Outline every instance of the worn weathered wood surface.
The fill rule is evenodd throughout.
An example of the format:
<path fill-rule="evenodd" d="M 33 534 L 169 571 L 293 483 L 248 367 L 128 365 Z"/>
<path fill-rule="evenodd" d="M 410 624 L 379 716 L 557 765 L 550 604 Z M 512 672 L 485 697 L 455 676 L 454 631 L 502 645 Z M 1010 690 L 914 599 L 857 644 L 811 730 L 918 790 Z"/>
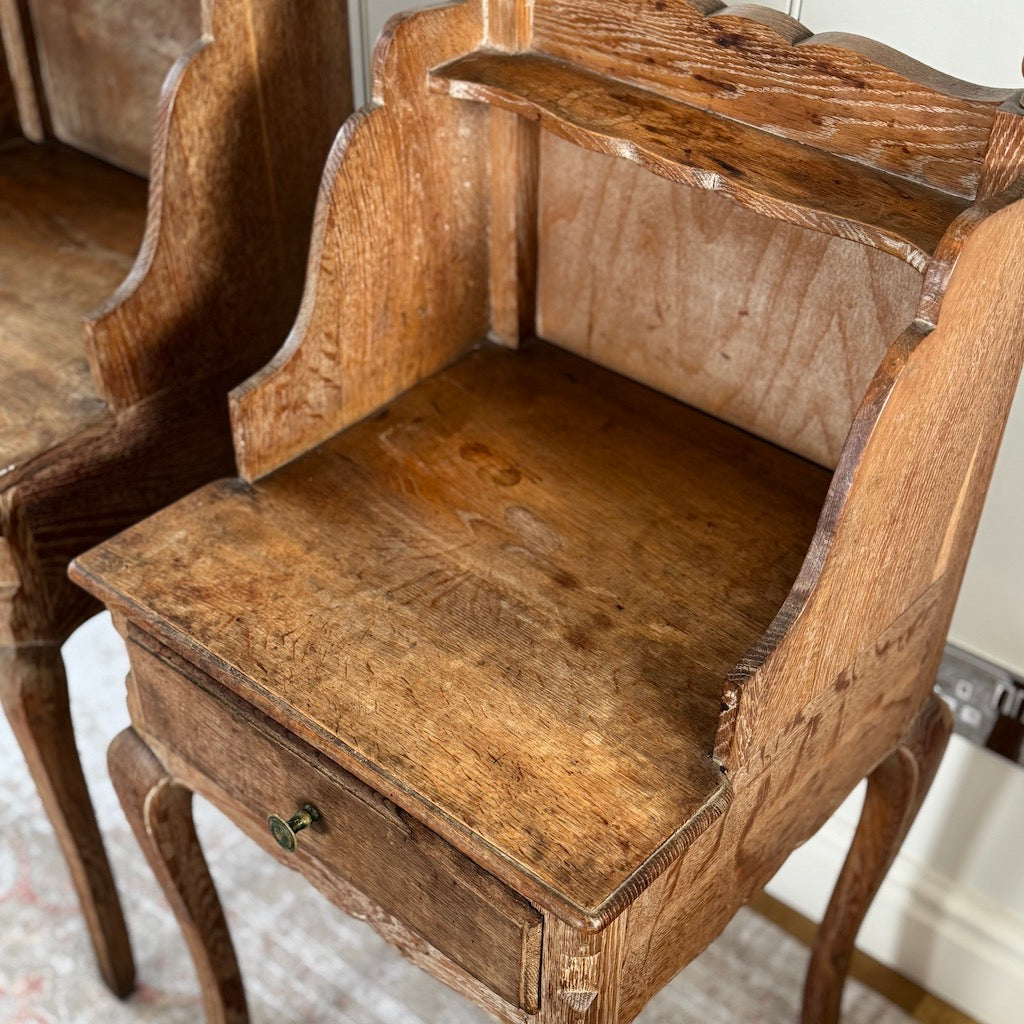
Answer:
<path fill-rule="evenodd" d="M 77 561 L 76 577 L 180 647 L 182 636 L 211 673 L 449 837 L 504 878 L 582 920 L 606 914 L 620 887 L 710 805 L 722 806 L 721 775 L 710 757 L 724 675 L 769 622 L 791 584 L 823 499 L 828 474 L 749 436 L 558 350 L 533 346 L 517 355 L 498 349 L 479 350 L 377 415 L 252 488 L 219 483 Z"/>
<path fill-rule="evenodd" d="M 981 204 L 951 228 L 929 277 L 918 319 L 890 348 L 866 394 L 840 458 L 818 532 L 794 591 L 768 634 L 737 671 L 734 681 L 740 699 L 733 741 L 737 758 L 778 734 L 806 702 L 826 691 L 898 616 L 938 583 L 942 613 L 933 625 L 935 652 L 940 651 L 1024 357 L 1024 271 L 1012 255 L 1024 241 L 1024 178 L 1013 189 Z M 838 634 L 830 626 L 839 617 L 849 626 Z M 917 699 L 923 700 L 931 681 L 925 681 Z"/>
<path fill-rule="evenodd" d="M 131 827 L 157 878 L 163 883 L 198 972 L 207 1024 L 244 1024 L 248 1019 L 244 989 L 227 925 L 193 825 L 191 812 L 192 792 L 174 782 L 159 761 L 131 729 L 124 730 L 111 743 L 108 760 L 110 776 Z"/>
<path fill-rule="evenodd" d="M 637 895 L 619 925 L 625 930 L 624 945 L 609 988 L 618 1002 L 621 1022 L 632 1020 L 663 985 L 713 941 L 740 907 L 771 878 L 794 848 L 811 837 L 863 776 L 867 774 L 901 742 L 906 717 L 912 717 L 919 692 L 927 695 L 933 677 L 934 626 L 939 609 L 931 594 L 921 607 L 913 608 L 881 636 L 848 676 L 837 680 L 834 690 L 802 706 L 801 716 L 760 753 L 764 755 L 729 770 L 735 796 L 725 815 L 701 836 L 649 889 Z M 862 687 L 850 685 L 850 677 L 866 684 Z"/>
<path fill-rule="evenodd" d="M 824 917 L 809 968 L 802 1012 L 802 1024 L 838 1024 L 840 1001 L 857 931 L 870 904 L 901 845 L 931 785 L 950 736 L 953 719 L 947 704 L 933 695 L 896 748 L 868 777 L 864 806 L 855 838 Z"/>
<path fill-rule="evenodd" d="M 350 120 L 334 145 L 325 170 L 310 256 L 310 272 L 300 313 L 285 345 L 267 367 L 232 393 L 232 409 L 240 474 L 249 480 L 263 475 L 361 417 L 467 349 L 488 331 L 488 197 L 483 185 L 488 153 L 479 145 L 487 130 L 486 111 L 465 111 L 450 100 L 427 92 L 427 70 L 435 63 L 477 46 L 482 32 L 478 2 L 430 10 L 391 22 L 375 53 L 373 103 Z"/>
<path fill-rule="evenodd" d="M 39 645 L 17 649 L 0 646 L 0 702 L 17 739 L 63 851 L 104 980 L 114 993 L 124 998 L 133 990 L 135 973 L 128 934 L 80 763 L 74 753 L 75 745 L 64 668 L 59 647 Z M 5 828 L 17 828 L 17 821 L 9 821 Z M 23 808 L 21 813 L 32 814 L 31 808 Z"/>
<path fill-rule="evenodd" d="M 986 155 L 978 199 L 986 199 L 994 197 L 1011 186 L 1024 172 L 1024 92 L 1005 102 L 997 112 Z"/>
<path fill-rule="evenodd" d="M 45 655 L 59 664 L 58 646 L 98 605 L 66 578 L 71 556 L 233 467 L 225 394 L 278 346 L 297 307 L 319 171 L 331 138 L 351 106 L 344 7 L 327 0 L 304 4 L 301 18 L 289 2 L 205 2 L 206 38 L 176 65 L 160 112 L 148 220 L 144 181 L 53 140 L 52 132 L 134 167 L 144 118 L 147 141 L 155 115 L 156 81 L 178 40 L 199 37 L 187 5 L 123 4 L 86 0 L 50 4 L 0 0 L 4 58 L 0 76 L 0 308 L 0 679 L 5 705 L 68 858 L 105 978 L 120 995 L 131 986 L 131 960 L 110 875 L 83 787 L 66 711 L 67 694 L 62 672 L 26 669 Z M 107 304 L 84 341 L 83 320 L 131 270 L 127 283 Z"/>
<path fill-rule="evenodd" d="M 982 161 L 997 106 L 1012 95 L 1009 91 L 982 88 L 953 79 L 872 41 L 837 33 L 812 36 L 804 26 L 780 13 L 748 4 L 729 9 L 718 0 L 611 0 L 599 4 L 565 0 L 535 0 L 532 45 L 541 52 L 644 87 L 769 132 L 969 199 L 976 196 Z"/>
<path fill-rule="evenodd" d="M 117 411 L 171 384 L 182 389 L 212 373 L 228 370 L 239 381 L 259 367 L 278 349 L 295 315 L 300 297 L 317 183 L 330 143 L 352 105 L 346 16 L 343 5 L 324 0 L 304 4 L 301 16 L 284 0 L 207 0 L 204 10 L 205 40 L 175 67 L 164 88 L 154 146 L 147 236 L 129 278 L 87 327 L 88 352 L 102 396 Z"/>
<path fill-rule="evenodd" d="M 547 134 L 542 139 L 537 327 L 540 336 L 827 466 L 834 466 L 859 404 L 886 349 L 914 318 L 922 287 L 922 275 L 892 257 L 864 246 L 759 216 L 720 197 L 663 180 L 628 162 L 589 152 Z"/>
<path fill-rule="evenodd" d="M 145 184 L 138 179 L 61 145 L 14 142 L 0 151 L 0 435 L 0 487 L 29 460 L 65 441 L 103 417 L 105 410 L 94 389 L 82 341 L 82 318 L 109 295 L 128 271 L 142 237 L 145 219 Z"/>

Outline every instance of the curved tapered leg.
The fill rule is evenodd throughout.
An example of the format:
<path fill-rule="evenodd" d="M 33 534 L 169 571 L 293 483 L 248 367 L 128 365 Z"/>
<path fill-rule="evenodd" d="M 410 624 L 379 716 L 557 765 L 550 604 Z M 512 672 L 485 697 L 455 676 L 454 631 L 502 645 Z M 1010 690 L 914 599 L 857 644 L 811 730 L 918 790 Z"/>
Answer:
<path fill-rule="evenodd" d="M 0 649 L 0 700 L 19 743 L 65 857 L 78 896 L 103 979 L 117 996 L 126 997 L 134 988 L 134 965 L 125 921 L 77 753 L 70 716 L 66 677 L 58 646 L 29 646 Z"/>
<path fill-rule="evenodd" d="M 191 808 L 192 792 L 176 783 L 146 744 L 130 727 L 113 739 L 108 756 L 110 776 L 132 828 L 178 920 L 193 959 L 200 984 L 208 1024 L 246 1024 L 248 1017 L 242 980 L 224 915 L 194 828 Z"/>
<path fill-rule="evenodd" d="M 858 827 L 816 939 L 805 984 L 802 1024 L 835 1024 L 839 1018 L 841 996 L 857 932 L 870 905 L 913 822 L 933 780 L 949 738 L 952 725 L 951 714 L 945 703 L 932 695 L 902 739 L 900 744 L 869 776 L 865 801 Z"/>

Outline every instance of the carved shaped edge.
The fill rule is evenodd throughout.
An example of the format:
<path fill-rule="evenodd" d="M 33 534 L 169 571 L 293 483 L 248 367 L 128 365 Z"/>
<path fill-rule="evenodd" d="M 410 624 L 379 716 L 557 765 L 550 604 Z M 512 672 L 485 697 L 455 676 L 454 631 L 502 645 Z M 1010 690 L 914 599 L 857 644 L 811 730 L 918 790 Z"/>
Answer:
<path fill-rule="evenodd" d="M 602 4 L 575 4 L 567 0 L 536 0 L 532 46 L 537 51 L 585 66 L 596 72 L 627 81 L 791 139 L 875 167 L 967 199 L 974 199 L 995 108 L 1010 95 L 1005 91 L 976 87 L 946 76 L 873 41 L 842 34 L 810 36 L 802 25 L 776 12 L 681 0 L 639 5 L 625 0 L 607 0 Z M 808 116 L 812 104 L 819 116 Z"/>
<path fill-rule="evenodd" d="M 99 392 L 116 412 L 169 385 L 205 381 L 224 371 L 236 381 L 264 361 L 287 331 L 298 301 L 314 191 L 330 141 L 352 108 L 345 8 L 327 0 L 309 0 L 308 11 L 299 19 L 285 0 L 203 0 L 202 37 L 177 60 L 164 82 L 155 127 L 146 232 L 136 262 L 118 291 L 85 322 L 86 349 Z M 222 343 L 235 330 L 234 345 Z"/>
<path fill-rule="evenodd" d="M 343 325 L 328 373 L 321 366 L 311 372 L 318 378 L 313 389 L 306 380 L 292 388 L 291 378 L 309 370 L 320 341 L 314 326 L 330 296 L 321 292 L 322 279 L 329 277 L 331 287 L 343 292 L 349 281 L 338 279 L 337 263 L 345 264 L 345 254 L 379 242 L 363 224 L 343 251 L 331 234 L 352 229 L 351 222 L 377 202 L 400 201 L 401 188 L 370 169 L 374 153 L 391 146 L 398 125 L 429 119 L 420 100 L 427 98 L 425 46 L 447 47 L 453 55 L 478 45 L 484 33 L 480 0 L 464 0 L 440 6 L 396 14 L 388 21 L 373 53 L 372 100 L 348 119 L 333 142 L 320 183 L 305 283 L 298 316 L 282 347 L 262 369 L 231 391 L 229 400 L 239 472 L 243 480 L 254 481 L 309 450 L 369 411 L 366 394 L 381 387 L 371 374 L 337 369 L 349 353 L 345 334 L 358 334 L 367 324 Z M 408 371 L 388 398 L 411 386 L 486 335 L 484 310 L 480 329 L 470 340 L 457 337 L 460 321 L 445 343 L 418 359 L 404 352 L 401 359 Z M 361 190 L 355 215 L 350 208 L 337 217 L 335 196 L 346 193 L 348 174 L 361 172 L 375 181 L 375 190 Z M 446 159 L 457 163 L 456 151 L 466 140 L 448 137 Z M 292 429 L 278 418 L 272 437 L 266 426 L 270 417 L 292 415 Z M 334 416 L 325 414 L 323 395 L 330 392 L 335 402 Z M 316 429 L 302 430 L 301 420 L 316 420 Z M 350 222 L 340 229 L 334 221 L 346 219 Z M 458 322 L 458 310 L 449 315 Z"/>
<path fill-rule="evenodd" d="M 319 184 L 310 243 L 308 268 L 299 309 L 294 323 L 278 352 L 261 368 L 230 391 L 229 400 L 237 460 L 241 476 L 250 482 L 273 470 L 264 465 L 260 455 L 250 451 L 246 421 L 249 408 L 264 386 L 285 369 L 302 347 L 310 331 L 319 296 L 323 255 L 332 196 L 350 146 L 374 116 L 384 111 L 386 90 L 385 73 L 390 48 L 403 27 L 418 17 L 435 12 L 401 11 L 391 16 L 384 25 L 374 49 L 371 64 L 371 96 L 366 104 L 347 118 L 331 146 Z M 303 451 L 297 451 L 290 457 L 298 457 Z"/>
<path fill-rule="evenodd" d="M 320 296 L 322 257 L 326 243 L 331 197 L 349 146 L 359 131 L 381 108 L 372 103 L 348 117 L 332 146 L 323 171 L 316 202 L 311 236 L 309 262 L 298 313 L 292 327 L 279 350 L 264 366 L 229 392 L 228 398 L 239 476 L 251 482 L 278 467 L 266 464 L 266 455 L 251 444 L 248 418 L 265 387 L 287 368 L 300 351 L 309 334 Z M 303 448 L 288 455 L 280 464 L 302 454 Z M 279 409 L 281 415 L 289 410 Z"/>
<path fill-rule="evenodd" d="M 755 649 L 740 664 L 726 687 L 733 708 L 741 684 L 765 662 L 802 610 L 822 567 L 851 482 L 851 472 L 892 387 L 909 356 L 934 325 L 935 312 L 928 309 L 928 320 L 918 320 L 892 347 L 856 419 L 805 566 L 784 607 Z M 268 379 L 282 370 L 306 340 L 306 328 L 317 298 L 318 258 L 323 246 L 324 223 L 334 180 L 345 158 L 345 150 L 361 125 L 379 111 L 385 100 L 386 85 L 382 72 L 386 50 L 399 25 L 420 15 L 405 15 L 392 19 L 374 60 L 374 102 L 349 120 L 333 148 L 321 186 L 311 263 L 301 314 L 284 347 L 270 364 L 232 393 L 232 409 L 241 463 L 246 463 L 243 422 L 246 401 Z M 724 812 L 731 792 L 726 781 L 710 803 L 607 901 L 597 908 L 560 907 L 559 915 L 583 930 L 599 930 L 671 864 L 680 851 Z M 957 219 L 947 232 L 929 272 L 933 280 L 947 279 L 953 264 L 941 271 L 939 256 L 960 248 L 967 235 L 985 218 L 1016 199 L 1007 190 L 992 204 L 980 204 Z M 540 888 L 533 895 L 524 887 L 524 891 L 542 905 L 547 902 Z M 983 100 L 993 103 L 1006 99 L 1002 92 Z M 250 479 L 275 467 L 257 466 Z M 964 234 L 958 243 L 946 240 L 956 239 L 959 233 Z M 724 13 L 737 14 L 736 9 L 726 9 Z"/>

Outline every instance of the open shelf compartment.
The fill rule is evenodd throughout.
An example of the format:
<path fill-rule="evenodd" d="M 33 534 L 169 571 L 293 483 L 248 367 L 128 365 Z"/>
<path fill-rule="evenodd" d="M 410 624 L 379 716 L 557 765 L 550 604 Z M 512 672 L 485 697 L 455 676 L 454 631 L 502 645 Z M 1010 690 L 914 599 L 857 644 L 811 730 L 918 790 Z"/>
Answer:
<path fill-rule="evenodd" d="M 585 148 L 634 161 L 665 178 L 725 194 L 760 213 L 891 252 L 923 272 L 949 224 L 971 204 L 968 200 L 894 174 L 775 135 L 641 87 L 538 52 L 512 53 L 480 50 L 438 67 L 431 74 L 431 88 L 457 98 L 487 103 L 539 121 L 542 127 Z"/>

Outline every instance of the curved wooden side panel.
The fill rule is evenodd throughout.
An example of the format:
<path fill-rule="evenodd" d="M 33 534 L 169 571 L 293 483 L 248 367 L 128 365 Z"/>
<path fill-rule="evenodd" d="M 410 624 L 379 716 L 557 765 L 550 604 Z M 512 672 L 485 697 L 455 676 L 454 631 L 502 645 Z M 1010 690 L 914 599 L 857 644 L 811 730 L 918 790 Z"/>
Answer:
<path fill-rule="evenodd" d="M 1024 356 L 1024 270 L 1016 256 L 1024 245 L 1024 177 L 1008 191 L 971 209 L 951 228 L 927 281 L 919 319 L 888 353 L 851 428 L 815 538 L 798 581 L 779 616 L 730 681 L 718 749 L 731 766 L 764 756 L 776 737 L 783 736 L 811 703 L 850 688 L 901 702 L 906 716 L 913 714 L 930 689 Z M 880 646 L 919 644 L 923 630 L 932 639 L 922 647 L 915 672 L 892 681 L 879 667 Z M 906 624 L 899 636 L 881 639 L 897 620 Z"/>
<path fill-rule="evenodd" d="M 165 82 L 154 145 L 147 233 L 134 268 L 110 301 L 86 325 L 86 345 L 99 392 L 117 411 L 158 390 L 234 369 L 234 381 L 261 365 L 277 348 L 291 324 L 298 304 L 318 177 L 331 140 L 352 107 L 345 7 L 334 0 L 308 0 L 299 12 L 289 0 L 204 0 L 204 39 L 179 60 Z"/>
<path fill-rule="evenodd" d="M 375 54 L 374 104 L 350 119 L 335 144 L 323 180 L 316 215 L 308 279 L 299 317 L 284 347 L 266 368 L 232 393 L 231 405 L 240 474 L 250 481 L 269 472 L 357 420 L 435 370 L 487 334 L 488 323 L 488 138 L 486 112 L 428 92 L 427 69 L 479 44 L 483 30 L 479 2 L 471 1 L 392 20 Z"/>
<path fill-rule="evenodd" d="M 1009 92 L 983 88 L 954 80 L 873 41 L 838 34 L 814 36 L 788 16 L 751 5 L 725 7 L 716 0 L 606 0 L 594 4 L 575 0 L 535 0 L 533 47 L 608 75 L 636 83 L 775 134 L 866 163 L 966 198 L 974 198 L 996 107 L 1010 96 Z"/>

